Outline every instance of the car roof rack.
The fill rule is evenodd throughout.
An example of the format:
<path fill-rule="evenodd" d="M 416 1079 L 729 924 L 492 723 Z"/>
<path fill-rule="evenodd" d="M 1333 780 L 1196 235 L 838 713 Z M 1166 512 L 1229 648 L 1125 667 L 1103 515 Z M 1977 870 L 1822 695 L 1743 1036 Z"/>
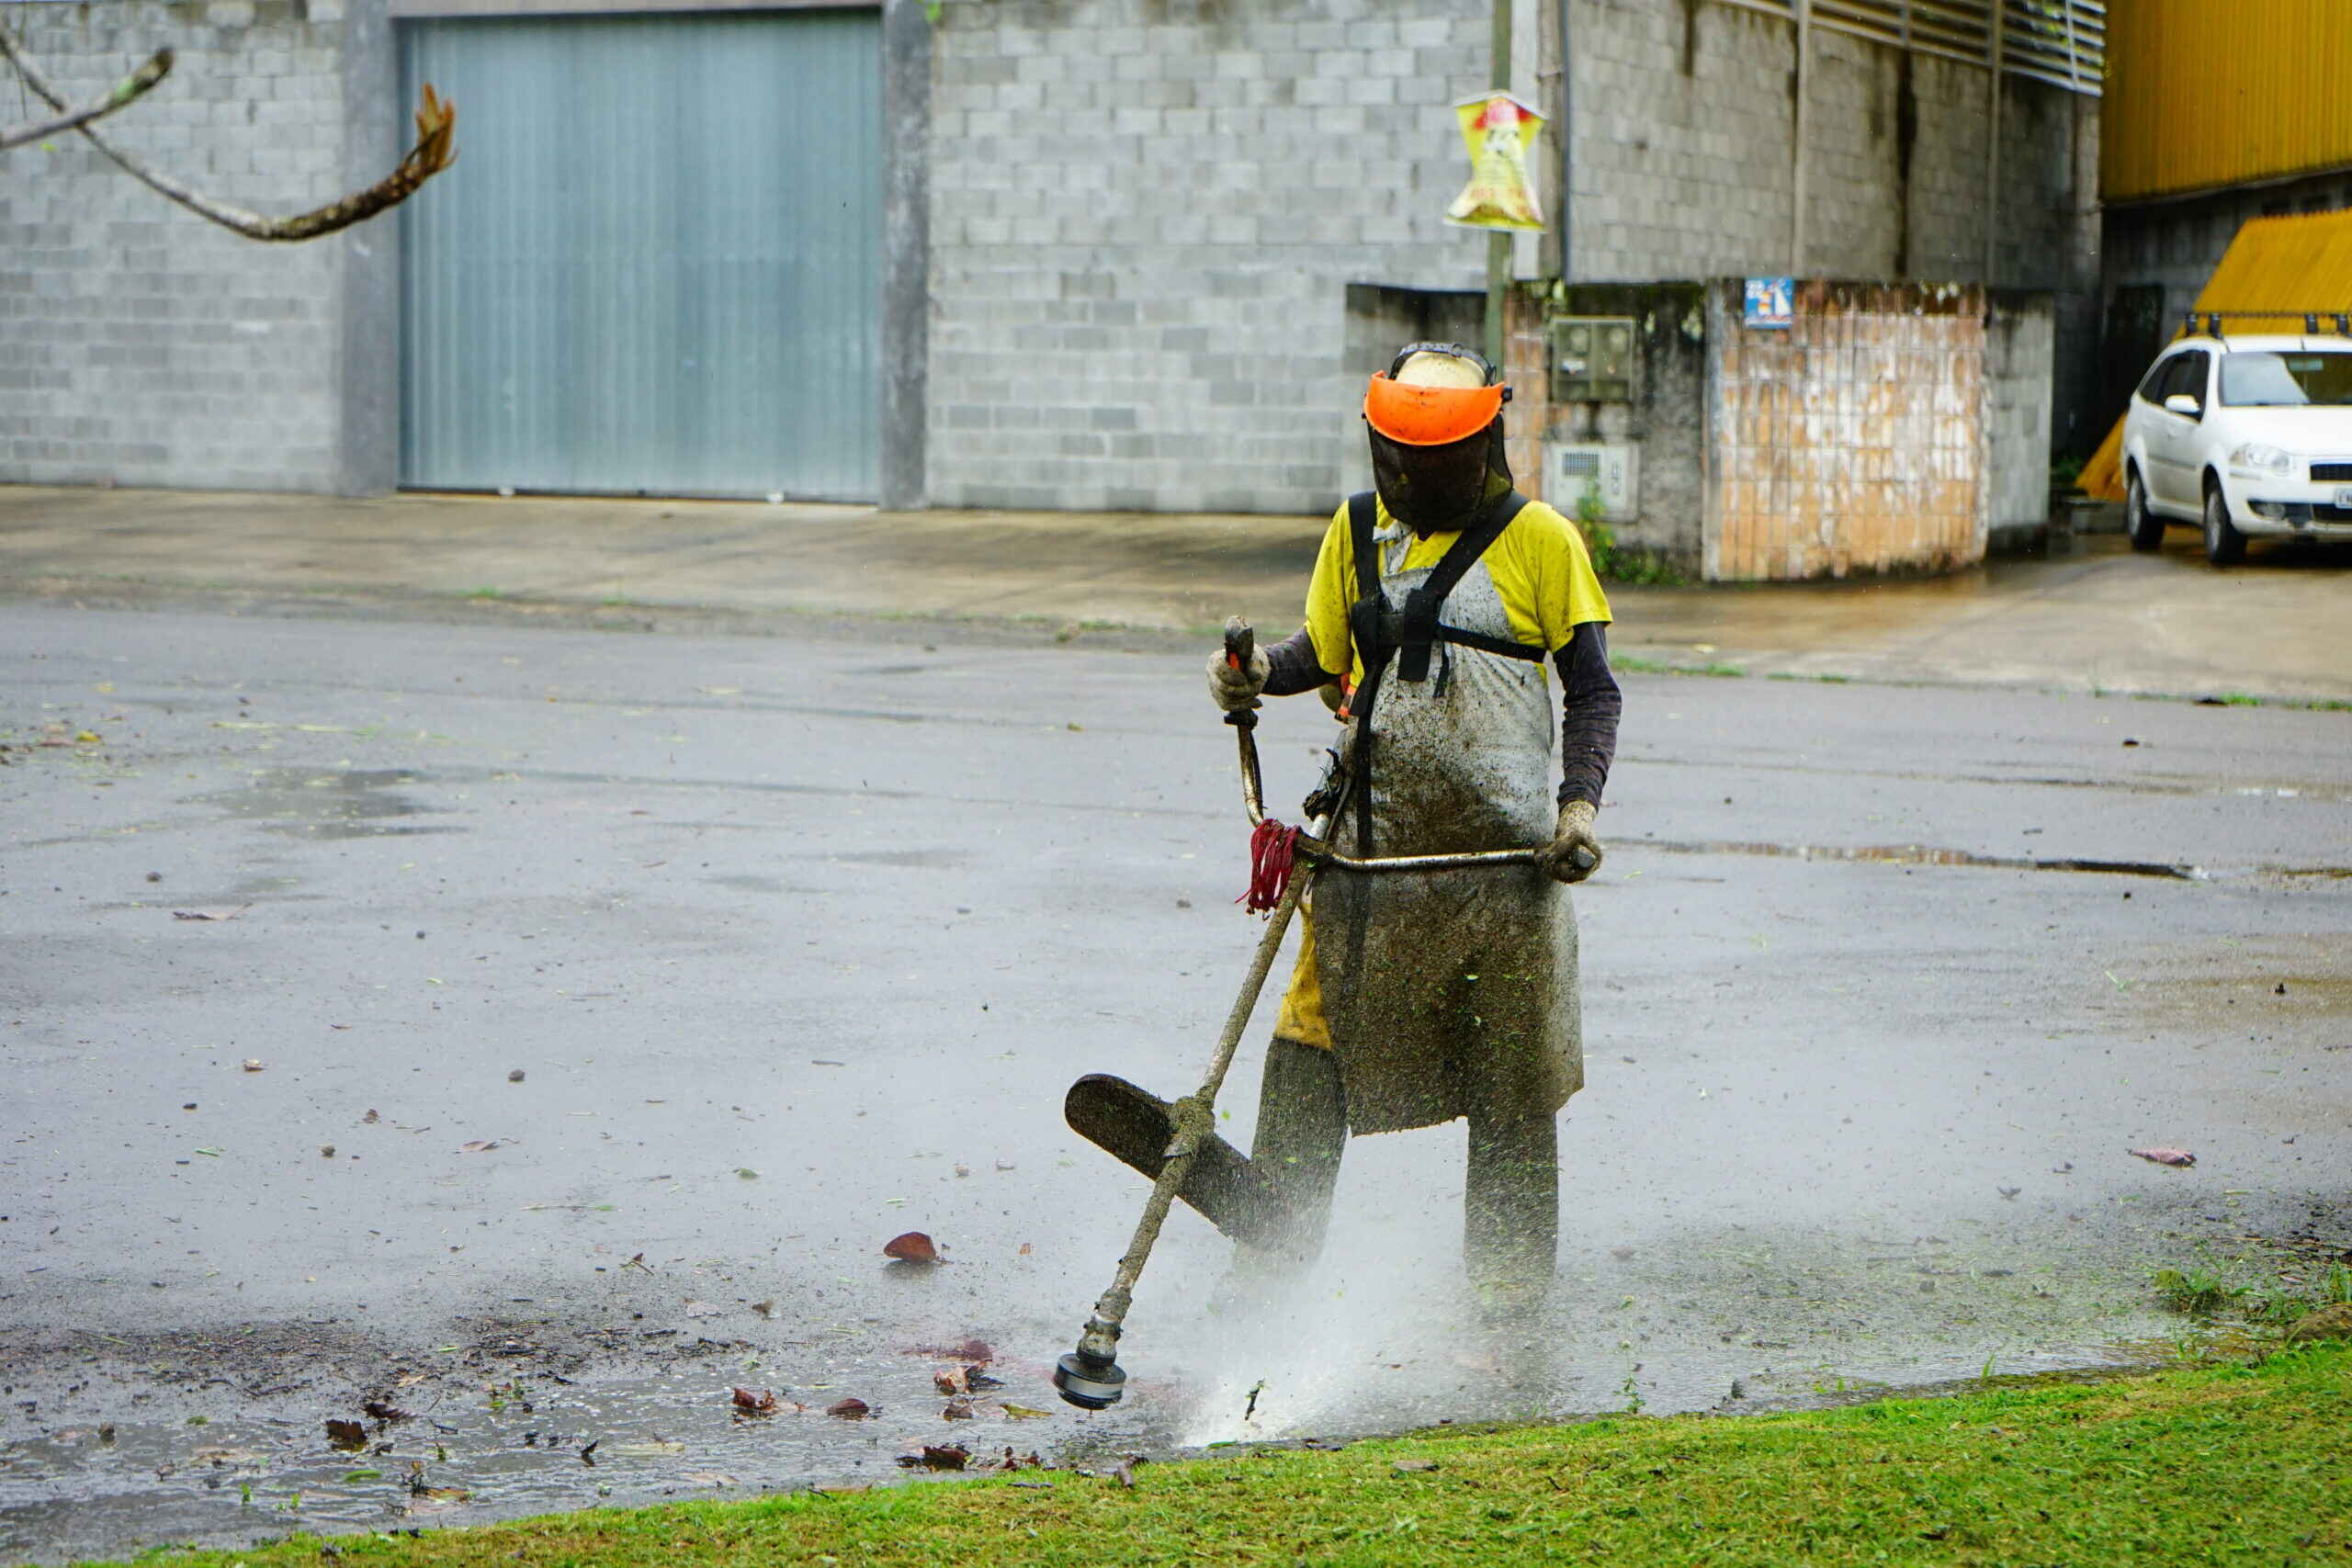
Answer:
<path fill-rule="evenodd" d="M 2185 313 L 2180 337 L 2203 335 L 2222 341 L 2224 318 L 2250 319 L 2254 321 L 2299 321 L 2305 335 L 2323 335 L 2320 323 L 2324 318 L 2329 324 L 2326 335 L 2352 338 L 2352 313 L 2337 308 L 2325 310 L 2192 310 Z"/>

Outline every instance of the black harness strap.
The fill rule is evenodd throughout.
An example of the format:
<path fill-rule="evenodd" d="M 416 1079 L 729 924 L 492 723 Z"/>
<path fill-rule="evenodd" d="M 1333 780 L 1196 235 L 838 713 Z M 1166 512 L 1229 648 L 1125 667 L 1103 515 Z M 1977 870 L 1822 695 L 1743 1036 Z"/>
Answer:
<path fill-rule="evenodd" d="M 1377 547 L 1374 536 L 1377 522 L 1376 491 L 1351 495 L 1348 513 L 1359 595 L 1349 610 L 1350 633 L 1365 674 L 1349 702 L 1357 730 L 1351 754 L 1356 789 L 1359 853 L 1371 854 L 1372 711 L 1381 682 L 1393 664 L 1397 678 L 1418 682 L 1429 679 L 1431 648 L 1444 642 L 1532 662 L 1544 658 L 1543 649 L 1442 624 L 1438 617 L 1447 596 L 1529 502 L 1515 491 L 1499 500 L 1479 522 L 1464 530 L 1421 586 L 1408 591 L 1403 610 L 1392 610 L 1381 581 Z"/>

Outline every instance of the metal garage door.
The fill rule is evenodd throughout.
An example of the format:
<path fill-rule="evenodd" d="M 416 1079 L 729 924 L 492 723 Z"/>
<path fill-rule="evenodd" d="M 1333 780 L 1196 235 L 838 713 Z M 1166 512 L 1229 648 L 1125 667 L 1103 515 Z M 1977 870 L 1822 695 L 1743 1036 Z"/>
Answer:
<path fill-rule="evenodd" d="M 431 20 L 402 25 L 404 97 L 428 81 L 458 106 L 458 161 L 402 209 L 402 483 L 411 487 L 872 499 L 877 490 L 881 144 L 877 11 Z"/>

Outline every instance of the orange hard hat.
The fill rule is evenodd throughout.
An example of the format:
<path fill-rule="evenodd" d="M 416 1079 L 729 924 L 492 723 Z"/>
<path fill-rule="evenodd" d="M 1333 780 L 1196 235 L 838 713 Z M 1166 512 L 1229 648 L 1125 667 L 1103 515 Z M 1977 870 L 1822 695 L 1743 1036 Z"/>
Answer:
<path fill-rule="evenodd" d="M 1492 423 L 1508 396 L 1508 389 L 1496 383 L 1487 361 L 1458 344 L 1414 344 L 1398 353 L 1388 372 L 1370 378 L 1363 414 L 1377 433 L 1401 445 L 1430 446 L 1448 445 L 1474 436 Z"/>

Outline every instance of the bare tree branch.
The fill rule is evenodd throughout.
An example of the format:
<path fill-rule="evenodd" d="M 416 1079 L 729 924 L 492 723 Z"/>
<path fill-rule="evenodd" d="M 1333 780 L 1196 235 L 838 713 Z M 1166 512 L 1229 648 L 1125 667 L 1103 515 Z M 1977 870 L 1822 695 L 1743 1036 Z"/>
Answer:
<path fill-rule="evenodd" d="M 77 129 L 130 104 L 158 84 L 171 71 L 175 56 L 169 48 L 161 50 L 98 102 L 41 121 L 27 122 L 0 130 L 0 152 Z"/>
<path fill-rule="evenodd" d="M 85 123 L 75 127 L 80 134 L 127 173 L 164 197 L 203 218 L 252 239 L 277 242 L 304 241 L 335 231 L 374 216 L 401 201 L 454 161 L 454 106 L 439 98 L 427 84 L 415 117 L 419 138 L 393 172 L 377 184 L 309 212 L 278 219 L 254 213 L 203 196 L 186 184 L 153 169 L 113 146 Z M 35 95 L 62 113 L 66 107 L 62 97 L 24 53 L 8 29 L 0 25 L 0 52 Z"/>

